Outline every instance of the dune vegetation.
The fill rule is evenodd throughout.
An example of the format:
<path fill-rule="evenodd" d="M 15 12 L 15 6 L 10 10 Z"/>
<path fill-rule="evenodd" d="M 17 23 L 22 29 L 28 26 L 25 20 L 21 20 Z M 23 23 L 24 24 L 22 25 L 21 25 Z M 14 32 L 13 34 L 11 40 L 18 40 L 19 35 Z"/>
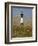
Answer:
<path fill-rule="evenodd" d="M 27 26 L 22 25 L 18 26 L 17 25 L 13 25 L 12 31 L 11 35 L 12 33 L 12 37 L 31 37 L 32 35 L 32 26 L 30 25 L 25 25 Z"/>
<path fill-rule="evenodd" d="M 32 37 L 32 23 L 31 19 L 27 19 L 25 18 L 23 25 L 20 23 L 20 17 L 19 16 L 15 16 L 15 18 L 13 15 L 12 24 L 12 28 L 10 29 L 12 29 L 11 33 L 11 37 Z"/>

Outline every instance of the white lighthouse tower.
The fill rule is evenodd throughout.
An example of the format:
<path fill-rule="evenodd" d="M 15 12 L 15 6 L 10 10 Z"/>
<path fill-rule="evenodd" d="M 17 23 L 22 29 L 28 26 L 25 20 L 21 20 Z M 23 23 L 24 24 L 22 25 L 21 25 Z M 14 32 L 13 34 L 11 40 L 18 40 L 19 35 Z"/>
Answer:
<path fill-rule="evenodd" d="M 21 18 L 20 23 L 23 24 L 23 12 L 21 12 L 20 16 L 21 14 Z"/>

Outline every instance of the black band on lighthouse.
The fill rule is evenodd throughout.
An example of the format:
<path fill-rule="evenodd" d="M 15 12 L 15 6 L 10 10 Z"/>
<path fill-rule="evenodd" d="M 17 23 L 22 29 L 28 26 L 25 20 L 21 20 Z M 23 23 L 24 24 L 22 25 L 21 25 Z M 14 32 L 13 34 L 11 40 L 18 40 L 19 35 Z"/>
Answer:
<path fill-rule="evenodd" d="M 21 14 L 22 19 L 23 18 L 23 14 Z"/>

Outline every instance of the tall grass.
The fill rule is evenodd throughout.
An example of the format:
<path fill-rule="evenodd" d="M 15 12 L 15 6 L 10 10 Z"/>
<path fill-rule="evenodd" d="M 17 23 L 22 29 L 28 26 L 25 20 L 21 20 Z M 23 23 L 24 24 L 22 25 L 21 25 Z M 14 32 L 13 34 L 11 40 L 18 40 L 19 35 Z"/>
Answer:
<path fill-rule="evenodd" d="M 13 37 L 31 37 L 32 35 L 32 25 L 25 25 L 27 26 L 23 25 L 18 25 L 20 26 L 16 25 L 13 25 L 11 35 Z"/>
<path fill-rule="evenodd" d="M 32 35 L 32 17 L 31 19 L 26 16 L 25 18 L 24 16 L 24 21 L 22 26 L 20 23 L 20 18 L 22 17 L 18 16 L 12 16 L 12 28 L 10 29 L 12 29 L 11 33 L 11 37 L 31 37 Z"/>

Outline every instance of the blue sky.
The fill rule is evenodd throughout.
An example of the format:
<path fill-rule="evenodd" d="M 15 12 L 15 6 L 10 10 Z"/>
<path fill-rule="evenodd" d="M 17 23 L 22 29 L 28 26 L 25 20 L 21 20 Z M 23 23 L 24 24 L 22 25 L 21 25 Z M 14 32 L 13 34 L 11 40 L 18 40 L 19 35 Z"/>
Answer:
<path fill-rule="evenodd" d="M 18 14 L 21 14 L 21 11 L 23 11 L 23 14 L 27 16 L 32 16 L 32 8 L 19 8 L 17 7 L 13 8 L 12 6 L 12 15 L 15 16 Z"/>

